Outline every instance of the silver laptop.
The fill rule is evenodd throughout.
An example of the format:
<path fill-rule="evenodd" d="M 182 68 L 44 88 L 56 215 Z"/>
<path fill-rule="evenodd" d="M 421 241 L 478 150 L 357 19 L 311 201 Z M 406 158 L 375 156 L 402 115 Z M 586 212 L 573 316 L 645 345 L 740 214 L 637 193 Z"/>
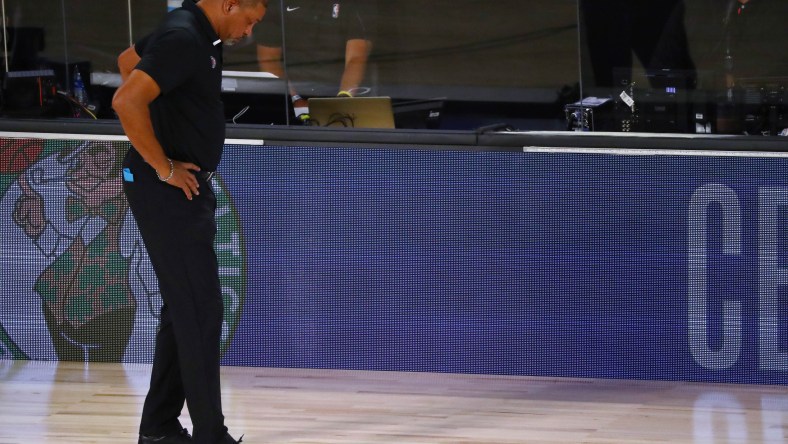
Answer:
<path fill-rule="evenodd" d="M 325 98 L 312 98 L 308 99 L 309 113 L 312 125 L 324 127 L 369 128 L 395 128 L 392 106 L 390 97 L 329 97 Z"/>

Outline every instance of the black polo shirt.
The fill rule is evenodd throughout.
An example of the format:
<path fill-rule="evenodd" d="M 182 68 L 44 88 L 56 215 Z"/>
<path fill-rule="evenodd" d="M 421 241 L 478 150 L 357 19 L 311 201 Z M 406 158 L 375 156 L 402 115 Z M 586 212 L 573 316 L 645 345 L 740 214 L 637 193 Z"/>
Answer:
<path fill-rule="evenodd" d="M 375 14 L 372 1 L 367 0 L 285 0 L 284 5 L 285 46 L 288 78 L 292 81 L 314 83 L 313 90 L 298 90 L 299 94 L 308 95 L 336 95 L 345 65 L 345 50 L 347 41 L 353 39 L 373 40 L 373 21 Z M 282 7 L 279 0 L 270 2 L 265 15 L 259 25 L 253 30 L 255 41 L 261 45 L 271 47 L 282 47 Z"/>
<path fill-rule="evenodd" d="M 156 137 L 163 147 L 167 156 L 173 159 L 195 163 L 204 171 L 215 171 L 221 158 L 225 137 L 225 125 L 223 105 L 221 98 L 222 64 L 222 44 L 203 11 L 190 0 L 184 0 L 182 7 L 167 14 L 163 22 L 153 33 L 136 43 L 135 48 L 142 59 L 135 68 L 149 74 L 161 89 L 161 95 L 150 104 L 151 117 Z"/>

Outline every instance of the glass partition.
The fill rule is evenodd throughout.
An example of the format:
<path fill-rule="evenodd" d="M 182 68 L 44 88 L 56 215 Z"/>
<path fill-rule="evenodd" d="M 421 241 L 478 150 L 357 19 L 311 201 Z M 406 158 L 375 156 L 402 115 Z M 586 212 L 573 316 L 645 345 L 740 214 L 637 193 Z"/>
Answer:
<path fill-rule="evenodd" d="M 311 98 L 341 96 L 366 97 L 378 96 L 391 97 L 396 128 L 426 128 L 465 129 L 494 124 L 508 125 L 520 129 L 560 129 L 564 127 L 562 103 L 575 97 L 578 82 L 577 13 L 576 0 L 529 2 L 527 7 L 519 0 L 505 0 L 495 3 L 467 0 L 444 2 L 366 0 L 362 1 L 274 1 L 254 36 L 260 69 L 287 79 L 290 115 L 294 122 L 324 125 L 306 101 Z"/>
<path fill-rule="evenodd" d="M 575 107 L 572 125 L 577 129 L 591 130 L 770 135 L 784 134 L 788 123 L 784 115 L 786 99 L 785 87 L 788 82 L 788 29 L 785 25 L 788 14 L 788 2 L 776 0 L 668 0 L 659 2 L 623 0 L 579 0 L 582 71 L 583 103 Z"/>
<path fill-rule="evenodd" d="M 493 3 L 469 0 L 449 2 L 424 2 L 410 0 L 401 2 L 381 2 L 382 12 L 379 52 L 373 55 L 373 60 L 377 60 L 381 94 L 389 95 L 397 101 L 402 100 L 407 110 L 408 101 L 443 100 L 443 110 L 439 126 L 448 129 L 466 129 L 498 124 L 524 130 L 534 129 L 547 130 L 562 129 L 562 102 L 572 99 L 578 82 L 576 2 L 567 0 L 525 2 L 514 0 L 505 0 Z M 403 126 L 418 125 L 423 122 L 404 119 Z"/>
<path fill-rule="evenodd" d="M 99 2 L 71 0 L 3 0 L 3 48 L 5 57 L 3 64 L 2 114 L 6 117 L 79 118 L 115 118 L 110 106 L 112 94 L 119 84 L 116 56 L 134 39 L 151 30 L 166 12 L 166 5 L 157 0 L 135 0 L 132 8 L 131 0 L 106 0 Z"/>
<path fill-rule="evenodd" d="M 34 4 L 28 1 L 18 0 L 4 0 L 2 4 L 3 21 L 2 26 L 3 72 L 2 106 L 4 116 L 37 117 L 47 115 L 43 112 L 46 102 L 55 102 L 57 83 L 65 84 L 67 72 L 62 65 L 65 59 L 66 47 L 64 40 L 64 12 L 59 1 L 49 0 Z M 56 81 L 56 74 L 61 77 L 61 81 Z"/>
<path fill-rule="evenodd" d="M 785 104 L 788 73 L 788 26 L 788 2 L 773 0 L 670 0 L 659 2 L 640 0 L 503 0 L 493 3 L 476 0 L 442 2 L 370 0 L 340 1 L 269 0 L 269 11 L 250 37 L 225 50 L 223 92 L 228 123 L 326 126 L 329 122 L 318 114 L 340 102 L 310 99 L 384 97 L 390 118 L 386 124 L 397 128 L 554 130 L 775 135 L 786 132 Z M 3 76 L 2 117 L 115 119 L 109 101 L 120 82 L 115 57 L 131 43 L 149 33 L 180 0 L 105 0 L 98 3 L 80 0 L 3 0 Z M 333 126 L 363 126 L 365 118 L 331 120 Z M 366 110 L 359 115 L 380 113 Z"/>
<path fill-rule="evenodd" d="M 436 2 L 367 0 L 334 2 L 271 0 L 269 12 L 252 37 L 226 50 L 224 93 L 228 122 L 267 124 L 316 124 L 299 116 L 311 98 L 343 96 L 367 97 L 390 96 L 397 128 L 467 129 L 492 124 L 504 124 L 519 129 L 559 129 L 563 127 L 563 103 L 575 98 L 578 83 L 576 1 L 540 2 L 539 13 L 525 13 L 522 2 L 506 0 L 493 6 L 479 1 Z M 164 0 L 109 0 L 101 3 L 72 0 L 47 0 L 33 4 L 19 0 L 6 0 L 5 22 L 12 27 L 38 27 L 45 38 L 40 49 L 26 66 L 8 66 L 10 73 L 45 68 L 57 71 L 51 81 L 61 93 L 53 99 L 57 106 L 45 106 L 33 96 L 40 96 L 39 77 L 10 81 L 30 92 L 29 103 L 8 103 L 3 109 L 4 116 L 115 118 L 109 105 L 113 91 L 120 84 L 114 57 L 132 42 L 151 31 L 175 2 Z M 75 71 L 79 71 L 88 98 L 75 91 Z M 72 99 L 83 102 L 85 110 L 74 104 Z"/>

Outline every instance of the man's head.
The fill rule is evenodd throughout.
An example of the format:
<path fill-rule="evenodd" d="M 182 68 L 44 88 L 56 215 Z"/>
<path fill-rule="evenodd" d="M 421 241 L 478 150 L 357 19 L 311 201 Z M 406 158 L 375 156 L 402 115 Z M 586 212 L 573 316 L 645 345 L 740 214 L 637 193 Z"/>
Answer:
<path fill-rule="evenodd" d="M 232 45 L 251 34 L 253 26 L 261 20 L 267 10 L 268 0 L 201 0 L 197 3 L 205 12 L 211 23 L 224 45 Z"/>

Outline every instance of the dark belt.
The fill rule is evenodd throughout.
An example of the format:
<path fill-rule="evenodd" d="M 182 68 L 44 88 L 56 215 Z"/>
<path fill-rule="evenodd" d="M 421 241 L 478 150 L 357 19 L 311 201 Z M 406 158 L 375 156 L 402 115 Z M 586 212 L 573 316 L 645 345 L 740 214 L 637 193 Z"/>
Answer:
<path fill-rule="evenodd" d="M 215 171 L 200 171 L 195 173 L 196 177 L 202 179 L 207 182 L 212 180 L 211 179 L 215 176 Z"/>

